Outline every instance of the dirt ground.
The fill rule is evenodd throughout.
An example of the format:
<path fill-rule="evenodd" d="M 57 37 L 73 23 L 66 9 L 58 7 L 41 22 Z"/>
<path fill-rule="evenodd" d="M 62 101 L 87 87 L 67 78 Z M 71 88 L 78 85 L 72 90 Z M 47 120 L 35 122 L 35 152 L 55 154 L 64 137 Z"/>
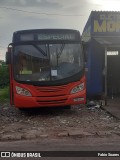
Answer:
<path fill-rule="evenodd" d="M 52 138 L 56 137 L 56 138 L 72 136 L 84 137 L 89 136 L 93 137 L 96 136 L 102 137 L 103 136 L 110 136 L 115 135 L 120 136 L 120 121 L 113 117 L 100 107 L 92 108 L 84 106 L 85 105 L 79 106 L 72 106 L 70 110 L 68 109 L 55 109 L 51 108 L 47 109 L 43 108 L 37 109 L 32 109 L 24 111 L 20 111 L 20 110 L 12 106 L 11 106 L 7 103 L 6 103 L 0 106 L 0 141 L 17 140 L 33 139 L 38 138 Z"/>

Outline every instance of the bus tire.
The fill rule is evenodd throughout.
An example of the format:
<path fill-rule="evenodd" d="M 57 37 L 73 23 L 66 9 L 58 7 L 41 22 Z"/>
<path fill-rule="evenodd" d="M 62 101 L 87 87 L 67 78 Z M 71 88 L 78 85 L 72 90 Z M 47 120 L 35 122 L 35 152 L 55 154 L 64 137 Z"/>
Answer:
<path fill-rule="evenodd" d="M 24 112 L 28 110 L 27 108 L 19 108 L 18 107 L 19 111 L 24 111 Z"/>
<path fill-rule="evenodd" d="M 63 107 L 65 108 L 63 109 L 69 109 L 70 111 L 71 107 L 72 106 L 68 105 Z"/>

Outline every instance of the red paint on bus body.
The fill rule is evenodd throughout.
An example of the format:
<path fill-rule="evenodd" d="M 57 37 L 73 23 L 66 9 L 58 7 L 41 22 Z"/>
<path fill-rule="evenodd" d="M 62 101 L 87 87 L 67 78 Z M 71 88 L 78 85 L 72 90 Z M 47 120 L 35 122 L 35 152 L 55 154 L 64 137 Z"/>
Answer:
<path fill-rule="evenodd" d="M 55 86 L 48 86 L 44 87 L 40 86 L 36 86 L 24 84 L 17 83 L 17 82 L 13 80 L 13 84 L 14 100 L 14 105 L 18 108 L 27 108 L 38 107 L 42 107 L 63 106 L 68 105 L 81 104 L 85 104 L 86 102 L 86 83 L 85 85 L 86 80 L 85 76 L 83 76 L 80 81 L 70 83 L 65 85 Z M 16 90 L 16 86 L 26 89 L 30 92 L 32 96 L 29 97 L 17 94 Z M 78 85 L 84 82 L 84 89 L 81 91 L 77 93 L 72 94 L 70 93 L 72 89 L 73 88 Z M 81 100 L 79 101 L 74 101 L 75 98 L 79 98 Z"/>

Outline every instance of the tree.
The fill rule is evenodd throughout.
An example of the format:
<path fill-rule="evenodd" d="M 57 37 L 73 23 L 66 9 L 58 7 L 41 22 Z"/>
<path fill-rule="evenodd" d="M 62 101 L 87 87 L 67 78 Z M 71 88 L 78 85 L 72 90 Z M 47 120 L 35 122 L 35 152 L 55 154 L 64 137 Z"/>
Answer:
<path fill-rule="evenodd" d="M 8 66 L 4 63 L 6 62 L 2 62 L 2 65 L 0 65 L 0 87 L 3 87 L 8 85 L 9 83 L 9 73 Z"/>

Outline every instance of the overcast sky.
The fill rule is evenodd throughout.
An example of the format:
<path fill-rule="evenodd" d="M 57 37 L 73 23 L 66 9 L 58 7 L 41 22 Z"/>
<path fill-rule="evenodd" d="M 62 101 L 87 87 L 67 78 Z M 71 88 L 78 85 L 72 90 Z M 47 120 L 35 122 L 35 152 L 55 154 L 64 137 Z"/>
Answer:
<path fill-rule="evenodd" d="M 12 42 L 12 35 L 14 31 L 26 29 L 32 29 L 51 28 L 65 28 L 76 29 L 80 31 L 82 33 L 83 29 L 92 10 L 95 11 L 120 11 L 120 0 L 0 0 L 0 59 L 5 59 L 5 55 L 6 49 L 9 43 Z"/>

